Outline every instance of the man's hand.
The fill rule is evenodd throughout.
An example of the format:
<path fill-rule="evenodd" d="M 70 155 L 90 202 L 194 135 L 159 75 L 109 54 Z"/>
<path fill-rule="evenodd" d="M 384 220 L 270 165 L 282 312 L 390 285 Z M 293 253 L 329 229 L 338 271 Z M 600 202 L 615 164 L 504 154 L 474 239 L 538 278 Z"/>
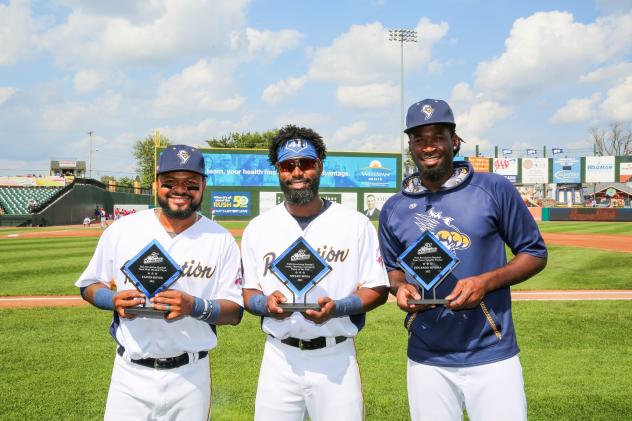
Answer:
<path fill-rule="evenodd" d="M 114 298 L 114 307 L 117 312 L 119 316 L 128 319 L 132 319 L 137 316 L 131 314 L 127 314 L 125 311 L 126 308 L 135 307 L 145 302 L 145 296 L 137 290 L 126 290 L 117 293 Z"/>
<path fill-rule="evenodd" d="M 459 280 L 450 294 L 445 298 L 450 301 L 446 306 L 446 307 L 452 310 L 470 309 L 478 306 L 486 294 L 485 286 L 486 282 L 483 276 L 474 276 Z"/>
<path fill-rule="evenodd" d="M 183 316 L 187 316 L 190 315 L 194 303 L 194 299 L 191 295 L 179 290 L 167 289 L 154 296 L 151 300 L 154 309 L 161 310 L 166 310 L 168 311 L 165 317 L 166 320 L 173 320 Z"/>
<path fill-rule="evenodd" d="M 418 312 L 428 310 L 436 307 L 436 305 L 416 304 L 409 304 L 407 300 L 420 300 L 421 297 L 417 289 L 414 285 L 405 283 L 399 286 L 396 294 L 397 304 L 399 308 L 406 312 L 412 313 L 413 312 Z"/>
<path fill-rule="evenodd" d="M 335 302 L 329 297 L 320 297 L 318 300 L 318 305 L 322 308 L 318 311 L 309 309 L 302 313 L 305 318 L 318 324 L 321 324 L 331 319 L 334 314 L 336 307 Z"/>
<path fill-rule="evenodd" d="M 285 297 L 281 292 L 277 290 L 268 296 L 267 303 L 266 307 L 270 317 L 281 320 L 291 316 L 292 312 L 286 312 L 279 304 L 288 301 Z"/>

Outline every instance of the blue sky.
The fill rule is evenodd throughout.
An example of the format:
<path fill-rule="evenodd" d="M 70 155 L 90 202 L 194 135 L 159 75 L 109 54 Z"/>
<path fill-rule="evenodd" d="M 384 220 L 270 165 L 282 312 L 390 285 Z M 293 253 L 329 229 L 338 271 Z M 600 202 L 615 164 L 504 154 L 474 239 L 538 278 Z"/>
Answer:
<path fill-rule="evenodd" d="M 404 45 L 405 107 L 422 98 L 445 98 L 455 111 L 458 133 L 467 140 L 462 153 L 470 155 L 478 144 L 482 152 L 492 152 L 495 145 L 517 151 L 558 147 L 591 151 L 590 127 L 606 127 L 611 121 L 632 122 L 632 2 L 625 0 L 511 2 L 496 0 L 399 1 L 353 0 L 347 1 L 197 0 L 93 1 L 71 0 L 0 0 L 0 123 L 0 175 L 46 173 L 51 159 L 88 160 L 88 131 L 93 131 L 93 175 L 131 176 L 134 172 L 132 144 L 157 129 L 174 142 L 204 146 L 204 140 L 237 131 L 263 131 L 291 123 L 313 128 L 324 137 L 330 150 L 400 152 L 400 46 L 388 40 L 388 28 L 417 29 L 420 41 Z"/>

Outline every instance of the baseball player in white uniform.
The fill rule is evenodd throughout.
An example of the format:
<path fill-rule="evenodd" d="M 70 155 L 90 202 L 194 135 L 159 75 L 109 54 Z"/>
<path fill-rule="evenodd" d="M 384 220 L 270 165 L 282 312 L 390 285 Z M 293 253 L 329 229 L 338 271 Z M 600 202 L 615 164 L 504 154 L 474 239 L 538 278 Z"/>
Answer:
<path fill-rule="evenodd" d="M 308 414 L 312 421 L 328 420 L 362 420 L 364 410 L 360 379 L 353 338 L 364 325 L 365 313 L 386 302 L 388 280 L 380 253 L 375 229 L 366 217 L 357 211 L 320 199 L 318 189 L 326 149 L 320 136 L 312 130 L 289 125 L 281 129 L 270 145 L 269 161 L 276 165 L 285 201 L 251 221 L 242 237 L 242 259 L 244 274 L 244 300 L 247 311 L 263 317 L 262 330 L 268 334 L 260 373 L 255 408 L 255 420 L 304 420 Z M 278 304 L 294 300 L 292 294 L 270 269 L 270 263 L 301 236 L 331 267 L 332 271 L 306 293 L 306 302 L 321 305 L 320 310 L 307 310 L 303 312 L 285 312 Z"/>
<path fill-rule="evenodd" d="M 158 168 L 157 191 L 160 208 L 143 211 L 116 221 L 101 237 L 91 261 L 76 283 L 85 300 L 102 309 L 115 311 L 109 333 L 118 344 L 105 413 L 105 420 L 207 420 L 210 414 L 210 373 L 208 351 L 216 346 L 215 324 L 239 324 L 243 310 L 242 306 L 240 258 L 238 248 L 232 236 L 223 228 L 197 213 L 205 186 L 205 172 L 203 155 L 195 149 L 184 145 L 169 146 L 161 155 Z M 148 302 L 121 270 L 122 266 L 153 241 L 157 242 L 182 269 L 182 275 L 167 289 L 157 294 Z M 126 309 L 143 305 L 168 312 L 163 318 L 130 315 Z M 112 280 L 116 286 L 116 292 L 107 287 Z"/>

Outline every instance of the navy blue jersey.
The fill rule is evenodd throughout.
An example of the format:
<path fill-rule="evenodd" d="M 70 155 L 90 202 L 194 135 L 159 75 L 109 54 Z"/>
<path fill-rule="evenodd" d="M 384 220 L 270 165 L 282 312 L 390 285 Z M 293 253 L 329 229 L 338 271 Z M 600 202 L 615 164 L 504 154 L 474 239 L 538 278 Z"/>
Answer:
<path fill-rule="evenodd" d="M 379 237 L 382 254 L 388 271 L 401 269 L 397 262 L 398 256 L 427 230 L 431 232 L 460 259 L 461 263 L 436 289 L 438 299 L 450 293 L 459 279 L 477 275 L 496 269 L 506 264 L 505 243 L 514 254 L 523 253 L 546 259 L 547 251 L 537 225 L 514 186 L 502 176 L 489 173 L 475 173 L 468 162 L 454 162 L 454 174 L 438 192 L 431 192 L 420 185 L 417 173 L 404 180 L 402 191 L 390 198 L 384 205 L 380 216 Z M 431 310 L 407 315 L 405 325 L 409 333 L 408 358 L 419 363 L 444 366 L 472 366 L 502 360 L 515 355 L 519 352 L 512 319 L 510 289 L 504 288 L 488 293 L 476 309 L 452 311 L 441 306 Z M 415 283 L 407 274 L 407 282 Z"/>

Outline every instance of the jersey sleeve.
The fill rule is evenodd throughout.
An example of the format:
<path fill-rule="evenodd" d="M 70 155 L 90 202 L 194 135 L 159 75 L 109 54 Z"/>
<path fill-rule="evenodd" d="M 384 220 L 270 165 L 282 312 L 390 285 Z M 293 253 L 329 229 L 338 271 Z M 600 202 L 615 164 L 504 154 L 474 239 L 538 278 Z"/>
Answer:
<path fill-rule="evenodd" d="M 224 299 L 232 301 L 243 307 L 242 289 L 242 276 L 239 250 L 234 239 L 230 234 L 226 234 L 228 238 L 226 241 L 227 245 L 224 250 L 223 255 L 220 260 L 217 282 L 217 286 L 213 292 L 213 299 Z"/>
<path fill-rule="evenodd" d="M 497 199 L 501 210 L 500 214 L 499 229 L 501 237 L 510 248 L 513 254 L 524 253 L 532 255 L 536 257 L 543 258 L 547 257 L 547 250 L 543 239 L 536 223 L 516 188 L 507 180 L 502 177 L 496 187 Z"/>
<path fill-rule="evenodd" d="M 113 257 L 109 250 L 112 250 L 111 240 L 113 231 L 111 227 L 102 234 L 93 255 L 88 265 L 75 283 L 75 286 L 82 288 L 98 282 L 108 285 L 109 281 L 114 278 Z"/>
<path fill-rule="evenodd" d="M 361 287 L 372 288 L 382 286 L 388 286 L 389 284 L 380 249 L 377 234 L 373 225 L 367 218 L 363 218 L 365 221 L 360 231 L 358 240 L 359 260 L 358 274 L 359 274 L 358 280 Z"/>
<path fill-rule="evenodd" d="M 257 263 L 254 250 L 251 245 L 251 230 L 247 226 L 242 236 L 241 246 L 242 256 L 243 280 L 244 278 L 243 288 L 262 290 L 262 288 L 258 278 Z"/>

